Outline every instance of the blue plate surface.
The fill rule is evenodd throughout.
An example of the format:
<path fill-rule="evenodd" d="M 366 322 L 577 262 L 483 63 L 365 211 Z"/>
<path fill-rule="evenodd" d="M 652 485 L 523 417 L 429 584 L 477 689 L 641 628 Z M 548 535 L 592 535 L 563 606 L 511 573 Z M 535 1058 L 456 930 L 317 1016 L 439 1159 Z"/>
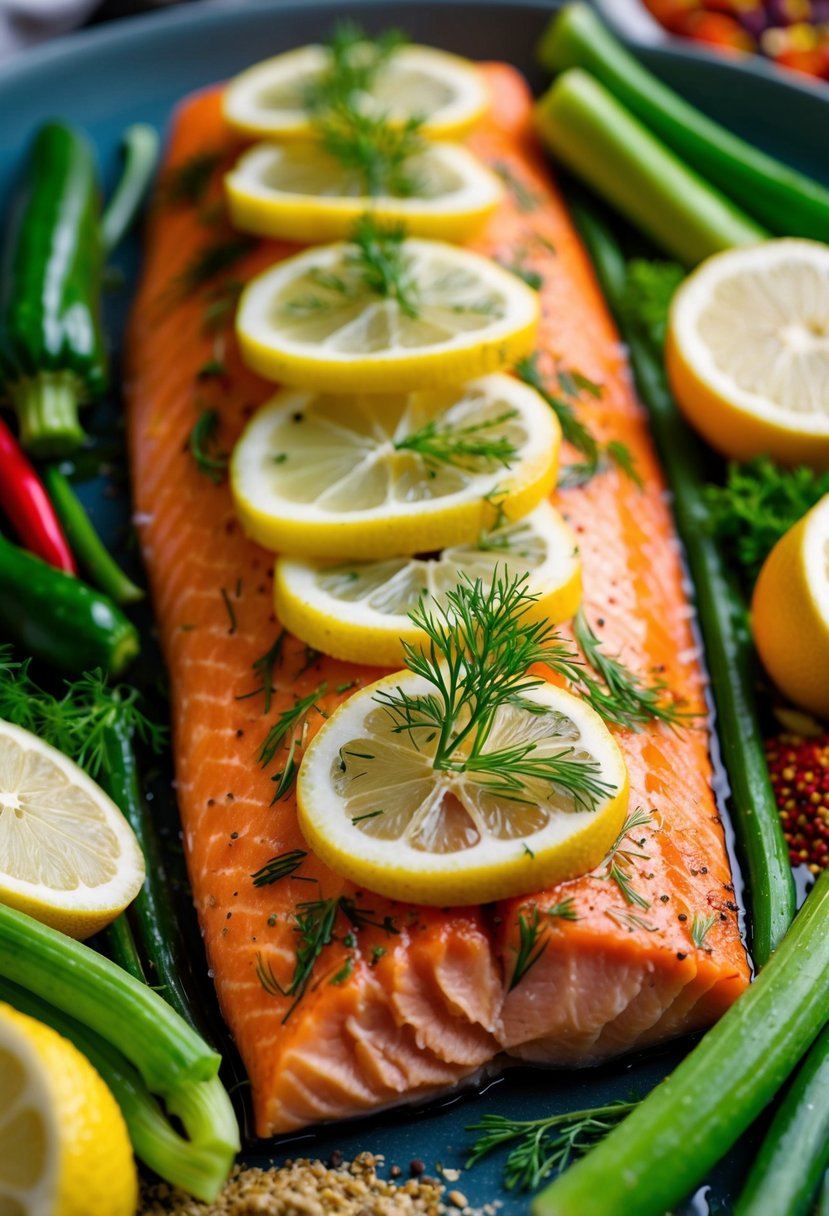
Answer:
<path fill-rule="evenodd" d="M 96 143 L 105 180 L 115 177 L 119 136 L 126 124 L 141 120 L 165 129 L 173 107 L 188 91 L 226 77 L 261 57 L 321 37 L 337 17 L 347 14 L 373 31 L 396 25 L 414 38 L 477 58 L 506 58 L 524 71 L 536 88 L 544 84 L 533 58 L 533 47 L 555 4 L 539 2 L 506 4 L 490 0 L 451 0 L 447 2 L 368 0 L 347 5 L 318 0 L 290 3 L 266 1 L 190 7 L 101 27 L 32 53 L 4 70 L 0 82 L 0 199 L 5 199 L 33 130 L 43 120 L 56 116 L 82 124 Z M 438 1164 L 461 1167 L 472 1139 L 464 1127 L 489 1111 L 527 1119 L 644 1094 L 674 1066 L 689 1047 L 687 1042 L 596 1069 L 555 1073 L 521 1068 L 431 1107 L 397 1111 L 268 1144 L 248 1141 L 243 1159 L 258 1165 L 290 1155 L 327 1155 L 338 1149 L 348 1158 L 365 1149 L 383 1153 L 407 1173 L 410 1161 L 420 1159 L 431 1174 Z M 647 49 L 639 52 L 649 66 L 696 104 L 754 142 L 829 184 L 829 166 L 818 133 L 829 129 L 829 93 L 808 84 L 782 81 L 761 63 L 735 66 L 695 51 Z M 147 785 L 165 832 L 169 878 L 181 902 L 181 919 L 190 940 L 191 982 L 228 1062 L 227 1084 L 235 1087 L 244 1118 L 245 1081 L 219 1021 L 194 915 L 186 893 L 169 771 L 148 771 Z M 109 473 L 83 483 L 82 492 L 98 526 L 113 546 L 132 563 L 118 401 L 115 397 L 92 417 L 101 452 L 109 458 Z M 757 1128 L 737 1146 L 701 1191 L 676 1213 L 727 1212 L 762 1129 Z M 499 1199 L 504 1216 L 527 1212 L 528 1200 L 500 1189 L 503 1155 L 477 1167 L 456 1184 L 474 1205 Z M 134 238 L 117 257 L 125 284 L 109 298 L 107 322 L 117 366 L 122 331 L 140 257 L 140 242 Z M 148 682 L 157 676 L 149 616 L 144 614 Z"/>

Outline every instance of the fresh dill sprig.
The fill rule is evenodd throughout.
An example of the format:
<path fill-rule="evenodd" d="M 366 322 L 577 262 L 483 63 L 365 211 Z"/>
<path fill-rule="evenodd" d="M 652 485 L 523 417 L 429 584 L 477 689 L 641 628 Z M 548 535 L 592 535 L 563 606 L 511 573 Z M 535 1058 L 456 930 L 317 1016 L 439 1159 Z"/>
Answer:
<path fill-rule="evenodd" d="M 552 919 L 560 919 L 574 922 L 579 919 L 575 906 L 575 902 L 573 897 L 565 897 L 564 899 L 545 910 L 545 915 Z"/>
<path fill-rule="evenodd" d="M 644 490 L 644 481 L 636 464 L 635 458 L 629 448 L 622 442 L 618 440 L 611 440 L 604 446 L 604 452 L 607 459 L 614 465 L 640 490 Z"/>
<path fill-rule="evenodd" d="M 295 873 L 300 868 L 308 854 L 305 850 L 295 849 L 283 853 L 271 858 L 258 870 L 250 876 L 254 887 L 264 887 L 275 883 L 286 877 L 295 876 L 297 880 L 311 882 L 315 880 Z"/>
<path fill-rule="evenodd" d="M 633 912 L 628 908 L 608 908 L 605 913 L 618 924 L 630 932 L 640 929 L 649 932 L 657 932 L 657 927 L 638 914 Z"/>
<path fill-rule="evenodd" d="M 403 314 L 414 319 L 418 314 L 418 290 L 412 270 L 412 263 L 404 248 L 406 232 L 402 225 L 382 226 L 365 214 L 357 221 L 352 236 L 353 248 L 347 256 L 347 264 L 356 270 L 365 288 L 381 298 L 395 301 Z"/>
<path fill-rule="evenodd" d="M 519 253 L 511 260 L 499 258 L 495 259 L 502 267 L 520 279 L 535 291 L 540 291 L 544 284 L 544 277 L 540 272 L 527 265 L 526 254 Z"/>
<path fill-rule="evenodd" d="M 397 934 L 398 930 L 389 915 L 379 922 L 371 909 L 362 908 L 350 897 L 340 896 L 329 899 L 320 899 L 298 903 L 292 915 L 298 940 L 295 952 L 293 972 L 287 984 L 280 984 L 270 964 L 265 962 L 261 954 L 257 954 L 256 973 L 261 985 L 271 995 L 295 998 L 282 1019 L 285 1024 L 302 998 L 312 977 L 316 963 L 323 951 L 334 939 L 338 915 L 344 916 L 353 930 L 368 926 L 384 929 L 389 934 Z"/>
<path fill-rule="evenodd" d="M 384 196 L 407 198 L 416 193 L 420 183 L 412 162 L 424 152 L 425 142 L 419 134 L 422 121 L 414 116 L 399 126 L 392 125 L 382 113 L 369 113 L 350 102 L 344 102 L 324 114 L 314 126 L 322 148 L 353 176 L 360 194 L 374 198 Z"/>
<path fill-rule="evenodd" d="M 535 353 L 516 363 L 515 371 L 519 378 L 538 392 L 556 416 L 561 427 L 563 438 L 585 457 L 588 465 L 598 468 L 600 457 L 598 442 L 587 427 L 577 417 L 573 403 L 556 394 L 552 393 L 546 384 L 538 366 L 538 354 Z"/>
<path fill-rule="evenodd" d="M 389 30 L 371 39 L 358 24 L 352 21 L 343 21 L 336 24 L 325 45 L 327 62 L 323 70 L 312 79 L 305 89 L 303 99 L 306 106 L 315 116 L 345 104 L 351 105 L 371 94 L 380 71 L 389 64 L 392 57 L 408 40 L 399 30 Z"/>
<path fill-rule="evenodd" d="M 169 170 L 162 181 L 160 193 L 163 202 L 174 204 L 184 203 L 194 205 L 202 203 L 207 193 L 214 173 L 223 159 L 223 152 L 216 150 L 194 154 Z"/>
<path fill-rule="evenodd" d="M 554 1172 L 562 1172 L 572 1161 L 586 1153 L 630 1113 L 639 1104 L 635 1101 L 616 1101 L 603 1106 L 532 1120 L 514 1120 L 502 1115 L 490 1114 L 483 1116 L 480 1122 L 467 1127 L 467 1131 L 481 1133 L 473 1145 L 465 1168 L 471 1168 L 494 1150 L 513 1144 L 504 1166 L 504 1187 L 509 1190 L 534 1190 Z"/>
<path fill-rule="evenodd" d="M 501 161 L 496 161 L 491 163 L 490 167 L 502 181 L 510 193 L 517 207 L 521 212 L 528 213 L 535 211 L 542 201 L 539 195 L 517 176 L 509 164 Z"/>
<path fill-rule="evenodd" d="M 691 930 L 692 939 L 697 949 L 710 949 L 704 946 L 704 942 L 707 935 L 716 922 L 717 918 L 716 914 L 705 916 L 695 912 L 692 923 Z"/>
<path fill-rule="evenodd" d="M 227 453 L 215 451 L 220 422 L 219 415 L 215 409 L 206 408 L 202 410 L 189 435 L 189 447 L 190 453 L 200 473 L 206 476 L 216 485 L 221 484 L 225 477 L 228 465 Z"/>
<path fill-rule="evenodd" d="M 590 626 L 581 608 L 575 617 L 573 626 L 575 639 L 587 662 L 599 678 L 601 686 L 582 669 L 577 675 L 574 682 L 600 713 L 617 724 L 633 730 L 650 721 L 657 721 L 673 726 L 690 723 L 696 717 L 676 702 L 666 698 L 667 684 L 658 678 L 647 683 L 637 674 L 624 665 L 617 657 L 606 654 L 602 649 L 600 640 Z"/>
<path fill-rule="evenodd" d="M 496 573 L 488 587 L 480 580 L 465 578 L 437 604 L 419 603 L 409 614 L 413 623 L 426 635 L 427 643 L 419 649 L 404 643 L 405 665 L 434 690 L 424 695 L 412 696 L 401 687 L 374 696 L 390 716 L 392 733 L 408 733 L 414 742 L 434 743 L 432 763 L 434 770 L 475 774 L 479 785 L 513 801 L 526 801 L 526 781 L 536 781 L 570 796 L 575 810 L 592 810 L 614 791 L 601 777 L 601 769 L 596 760 L 573 757 L 574 747 L 563 746 L 550 755 L 539 755 L 536 741 L 485 750 L 499 709 L 509 705 L 539 716 L 547 711 L 525 695 L 544 684 L 544 678 L 528 674 L 533 663 L 555 664 L 560 657 L 572 654 L 547 621 L 528 621 L 535 597 L 527 593 L 527 577 Z M 555 734 L 554 719 L 551 715 L 550 736 Z"/>
<path fill-rule="evenodd" d="M 226 588 L 221 586 L 220 593 L 228 618 L 228 629 L 227 631 L 229 635 L 234 635 L 237 631 L 238 624 L 235 609 L 230 596 Z"/>
<path fill-rule="evenodd" d="M 225 234 L 217 241 L 199 249 L 181 272 L 173 279 L 173 285 L 179 295 L 196 291 L 210 283 L 221 274 L 234 266 L 257 247 L 258 239 L 236 233 L 229 235 Z"/>
<path fill-rule="evenodd" d="M 16 661 L 9 645 L 0 647 L 0 718 L 34 733 L 79 763 L 95 779 L 103 770 L 107 756 L 106 738 L 109 732 L 115 726 L 160 752 L 167 739 L 166 729 L 147 718 L 140 707 L 140 696 L 137 690 L 125 684 L 108 686 L 102 671 L 91 672 L 72 682 L 65 682 L 64 696 L 58 697 L 38 686 L 29 674 L 30 660 Z"/>
<path fill-rule="evenodd" d="M 270 711 L 271 703 L 274 690 L 273 676 L 276 669 L 281 664 L 284 644 L 287 633 L 283 628 L 277 636 L 272 646 L 253 662 L 252 667 L 255 674 L 261 681 L 261 685 L 247 693 L 238 695 L 235 699 L 240 700 L 246 700 L 262 693 L 264 701 L 263 712 L 267 715 Z"/>
<path fill-rule="evenodd" d="M 302 698 L 297 699 L 294 705 L 283 711 L 270 729 L 261 746 L 258 760 L 263 768 L 267 767 L 274 759 L 280 749 L 287 749 L 284 766 L 272 779 L 276 786 L 271 805 L 283 798 L 293 786 L 299 768 L 299 754 L 304 746 L 308 717 L 312 710 L 322 713 L 317 703 L 327 690 L 327 685 L 323 682 L 314 690 Z"/>
<path fill-rule="evenodd" d="M 654 815 L 640 806 L 628 813 L 616 838 L 602 862 L 594 874 L 615 883 L 628 904 L 636 906 L 646 910 L 651 906 L 650 901 L 634 888 L 631 870 L 636 860 L 648 860 L 650 855 L 642 851 L 644 839 L 638 841 L 628 840 L 630 833 L 639 827 L 650 826 L 654 823 Z"/>
<path fill-rule="evenodd" d="M 521 981 L 530 969 L 540 960 L 548 945 L 548 939 L 542 931 L 542 925 L 538 907 L 533 905 L 528 917 L 523 910 L 518 913 L 519 945 L 512 948 L 516 956 L 515 963 L 508 990 L 512 991 Z"/>
<path fill-rule="evenodd" d="M 429 464 L 438 465 L 445 464 L 472 471 L 481 466 L 487 469 L 500 465 L 508 468 L 517 454 L 517 447 L 503 431 L 504 426 L 517 416 L 517 410 L 507 410 L 496 417 L 460 426 L 431 419 L 422 426 L 394 443 L 395 450 L 417 453 Z"/>

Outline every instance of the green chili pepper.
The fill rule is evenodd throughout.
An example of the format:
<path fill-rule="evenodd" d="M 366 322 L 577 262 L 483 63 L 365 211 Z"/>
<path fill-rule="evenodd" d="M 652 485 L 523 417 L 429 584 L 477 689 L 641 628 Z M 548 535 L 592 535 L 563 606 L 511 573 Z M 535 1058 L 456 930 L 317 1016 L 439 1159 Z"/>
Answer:
<path fill-rule="evenodd" d="M 78 405 L 101 395 L 107 384 L 106 360 L 100 321 L 100 301 L 103 258 L 99 193 L 92 151 L 84 136 L 68 126 L 55 122 L 44 125 L 36 135 L 22 185 L 5 236 L 0 274 L 0 378 L 3 392 L 17 411 L 22 445 L 36 456 L 64 455 L 76 449 L 85 437 L 78 418 Z"/>
<path fill-rule="evenodd" d="M 119 675 L 139 652 L 139 639 L 135 627 L 112 601 L 75 577 L 54 568 L 0 536 L 0 635 L 16 642 L 26 651 L 45 661 L 66 675 L 73 676 L 98 668 L 112 675 Z"/>

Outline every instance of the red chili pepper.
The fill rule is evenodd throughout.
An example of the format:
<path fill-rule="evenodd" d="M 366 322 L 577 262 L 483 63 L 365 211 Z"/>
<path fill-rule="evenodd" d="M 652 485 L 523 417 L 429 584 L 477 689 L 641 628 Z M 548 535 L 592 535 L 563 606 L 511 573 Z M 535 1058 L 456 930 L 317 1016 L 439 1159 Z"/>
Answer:
<path fill-rule="evenodd" d="M 0 418 L 0 505 L 26 548 L 51 565 L 71 574 L 78 574 L 78 569 L 64 532 L 45 489 L 32 466 L 6 424 Z"/>

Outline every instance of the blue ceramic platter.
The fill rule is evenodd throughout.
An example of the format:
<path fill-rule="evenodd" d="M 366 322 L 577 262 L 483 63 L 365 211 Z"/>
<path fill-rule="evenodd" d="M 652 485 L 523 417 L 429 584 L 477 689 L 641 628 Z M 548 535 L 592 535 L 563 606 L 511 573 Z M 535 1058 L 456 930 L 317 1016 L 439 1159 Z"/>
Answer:
<path fill-rule="evenodd" d="M 97 145 L 105 181 L 116 176 L 118 139 L 124 126 L 140 119 L 165 130 L 173 107 L 188 91 L 229 76 L 259 58 L 322 37 L 337 17 L 348 15 L 375 32 L 392 25 L 404 29 L 410 37 L 476 58 L 504 58 L 523 70 L 537 89 L 545 83 L 533 59 L 533 48 L 555 5 L 538 0 L 510 4 L 487 0 L 448 0 L 444 2 L 368 0 L 349 4 L 312 0 L 197 5 L 101 27 L 41 49 L 0 70 L 0 198 L 5 200 L 30 136 L 40 121 L 57 116 L 83 125 Z M 461 1167 L 472 1139 L 464 1128 L 489 1111 L 529 1119 L 646 1093 L 676 1064 L 690 1045 L 686 1042 L 600 1068 L 564 1074 L 519 1068 L 434 1106 L 398 1111 L 267 1144 L 248 1139 L 242 1159 L 255 1165 L 297 1154 L 327 1156 L 337 1149 L 348 1158 L 365 1149 L 382 1153 L 407 1174 L 411 1159 L 421 1159 L 431 1174 L 438 1164 Z M 755 143 L 828 184 L 829 90 L 793 80 L 784 82 L 763 64 L 733 65 L 696 51 L 643 49 L 640 56 L 654 71 L 700 107 Z M 194 916 L 186 890 L 168 767 L 147 764 L 146 781 L 166 842 L 168 876 L 178 898 L 192 966 L 188 980 L 227 1059 L 227 1084 L 235 1089 L 242 1117 L 247 1125 L 244 1077 L 219 1019 Z M 91 419 L 106 472 L 83 482 L 80 489 L 101 531 L 128 564 L 137 561 L 129 535 L 129 507 L 121 441 L 120 402 L 113 397 Z M 676 1214 L 727 1213 L 763 1129 L 755 1128 Z M 528 1199 L 502 1191 L 500 1182 L 503 1157 L 496 1157 L 464 1175 L 458 1185 L 475 1206 L 498 1198 L 503 1216 L 528 1212 Z M 121 281 L 108 296 L 107 321 L 116 367 L 123 327 L 140 258 L 140 242 L 135 238 L 117 257 Z M 151 692 L 160 679 L 149 615 L 145 614 L 145 683 Z"/>

